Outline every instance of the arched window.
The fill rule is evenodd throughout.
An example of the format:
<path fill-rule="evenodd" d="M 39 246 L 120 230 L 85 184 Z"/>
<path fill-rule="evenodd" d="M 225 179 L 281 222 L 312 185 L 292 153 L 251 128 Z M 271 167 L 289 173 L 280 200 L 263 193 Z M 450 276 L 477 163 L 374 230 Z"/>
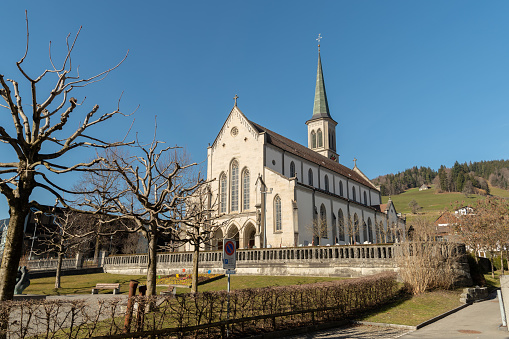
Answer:
<path fill-rule="evenodd" d="M 319 147 L 323 147 L 323 134 L 321 129 L 318 129 L 317 134 L 317 146 Z"/>
<path fill-rule="evenodd" d="M 345 233 L 344 220 L 344 216 L 342 210 L 343 209 L 339 209 L 338 214 L 338 232 L 340 242 L 345 240 Z"/>
<path fill-rule="evenodd" d="M 308 172 L 308 184 L 311 186 L 313 186 L 313 172 L 311 168 L 310 168 Z"/>
<path fill-rule="evenodd" d="M 342 181 L 340 181 L 339 186 L 339 192 L 340 196 L 344 197 L 343 196 L 343 185 Z"/>
<path fill-rule="evenodd" d="M 368 203 L 367 197 L 367 193 L 365 191 L 363 195 L 364 195 L 364 204 L 367 205 Z"/>
<path fill-rule="evenodd" d="M 336 224 L 337 220 L 335 215 L 333 212 L 332 215 L 331 227 L 332 235 L 332 244 L 334 245 L 339 242 L 339 241 L 337 233 L 337 229 Z"/>
<path fill-rule="evenodd" d="M 243 210 L 249 210 L 250 206 L 250 186 L 249 188 L 250 180 L 250 173 L 248 169 L 243 170 L 243 177 L 242 181 L 243 185 L 242 189 L 243 191 Z"/>
<path fill-rule="evenodd" d="M 326 209 L 323 203 L 320 208 L 320 216 L 319 231 L 320 235 L 322 238 L 326 238 L 328 237 L 327 222 Z"/>
<path fill-rule="evenodd" d="M 292 178 L 296 176 L 295 165 L 296 164 L 292 161 L 291 160 L 290 167 L 290 178 Z"/>
<path fill-rule="evenodd" d="M 373 234 L 372 223 L 370 218 L 368 218 L 367 228 L 368 236 L 368 241 L 371 243 L 373 243 Z"/>
<path fill-rule="evenodd" d="M 237 161 L 233 161 L 231 165 L 231 212 L 238 211 L 239 207 L 239 168 L 238 163 Z"/>
<path fill-rule="evenodd" d="M 327 175 L 325 175 L 324 180 L 324 185 L 325 191 L 329 192 L 329 180 Z"/>
<path fill-rule="evenodd" d="M 352 200 L 355 201 L 356 201 L 356 192 L 355 187 L 352 187 Z"/>
<path fill-rule="evenodd" d="M 367 227 L 366 222 L 363 221 L 362 226 L 362 231 L 363 237 L 362 241 L 364 242 L 368 241 Z"/>
<path fill-rule="evenodd" d="M 223 172 L 220 177 L 220 213 L 226 213 L 227 207 L 227 181 L 226 176 Z"/>
<path fill-rule="evenodd" d="M 354 217 L 354 227 L 353 231 L 355 235 L 355 241 L 356 243 L 360 243 L 360 239 L 359 220 L 358 216 L 355 212 Z"/>
<path fill-rule="evenodd" d="M 314 130 L 312 130 L 311 133 L 311 148 L 316 148 L 317 146 L 316 134 Z"/>
<path fill-rule="evenodd" d="M 274 199 L 274 223 L 275 231 L 280 231 L 282 230 L 282 226 L 281 222 L 282 218 L 281 209 L 281 200 L 279 196 L 277 195 Z"/>

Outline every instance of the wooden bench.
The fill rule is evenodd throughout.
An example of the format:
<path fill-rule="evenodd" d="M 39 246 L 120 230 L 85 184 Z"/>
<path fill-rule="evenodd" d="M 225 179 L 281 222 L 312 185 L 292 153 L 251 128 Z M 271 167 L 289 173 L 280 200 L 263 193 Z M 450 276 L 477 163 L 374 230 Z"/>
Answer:
<path fill-rule="evenodd" d="M 113 290 L 113 294 L 119 294 L 120 292 L 120 284 L 118 283 L 98 283 L 92 290 L 92 294 L 98 294 L 98 290 L 101 289 L 111 289 Z"/>

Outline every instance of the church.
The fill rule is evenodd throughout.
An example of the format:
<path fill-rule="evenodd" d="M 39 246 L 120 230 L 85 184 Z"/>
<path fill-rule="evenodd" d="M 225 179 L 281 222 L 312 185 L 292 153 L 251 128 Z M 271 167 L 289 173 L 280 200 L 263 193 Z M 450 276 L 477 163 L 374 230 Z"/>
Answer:
<path fill-rule="evenodd" d="M 352 244 L 397 242 L 405 235 L 405 220 L 397 214 L 393 203 L 382 204 L 380 191 L 362 172 L 355 164 L 352 170 L 339 163 L 339 158 L 336 148 L 336 123 L 329 111 L 320 54 L 318 49 L 318 65 L 313 113 L 305 123 L 307 127 L 308 143 L 306 147 L 264 127 L 253 121 L 238 108 L 236 95 L 234 106 L 213 143 L 208 149 L 207 179 L 211 181 L 218 221 L 225 224 L 214 235 L 211 243 L 206 249 L 222 249 L 222 238 L 232 238 L 236 240 L 238 249 L 310 246 L 324 246 Z"/>

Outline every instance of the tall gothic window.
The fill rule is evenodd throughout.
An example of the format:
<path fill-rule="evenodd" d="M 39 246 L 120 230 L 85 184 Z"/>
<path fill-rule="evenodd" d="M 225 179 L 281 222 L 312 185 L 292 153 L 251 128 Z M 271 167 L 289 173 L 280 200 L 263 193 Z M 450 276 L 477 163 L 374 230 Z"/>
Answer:
<path fill-rule="evenodd" d="M 328 237 L 327 222 L 326 209 L 323 203 L 320 208 L 320 226 L 319 224 L 320 230 L 319 228 L 320 235 L 322 238 L 326 238 Z"/>
<path fill-rule="evenodd" d="M 313 172 L 311 168 L 310 168 L 308 172 L 308 184 L 311 186 L 313 186 Z"/>
<path fill-rule="evenodd" d="M 227 181 L 226 176 L 223 172 L 220 177 L 220 213 L 226 213 L 227 201 Z"/>
<path fill-rule="evenodd" d="M 352 187 L 352 200 L 355 201 L 356 201 L 356 192 L 355 187 Z"/>
<path fill-rule="evenodd" d="M 231 211 L 238 211 L 239 207 L 239 168 L 238 163 L 237 161 L 233 161 L 231 165 Z"/>
<path fill-rule="evenodd" d="M 316 134 L 314 130 L 312 130 L 311 133 L 311 148 L 316 148 L 317 146 Z"/>
<path fill-rule="evenodd" d="M 367 228 L 368 236 L 368 241 L 371 243 L 373 243 L 373 230 L 372 223 L 370 218 L 368 218 Z"/>
<path fill-rule="evenodd" d="M 362 226 L 363 242 L 367 241 L 368 240 L 367 227 L 366 222 L 363 221 Z"/>
<path fill-rule="evenodd" d="M 353 231 L 355 235 L 355 241 L 356 243 L 360 243 L 360 238 L 359 219 L 357 214 L 355 212 L 354 217 L 354 227 Z"/>
<path fill-rule="evenodd" d="M 242 189 L 243 195 L 243 210 L 249 210 L 250 206 L 250 189 L 249 185 L 250 181 L 250 174 L 248 169 L 243 170 L 243 177 L 242 181 L 243 185 Z"/>
<path fill-rule="evenodd" d="M 318 147 L 323 147 L 323 134 L 321 129 L 318 129 L 317 134 L 317 143 Z"/>
<path fill-rule="evenodd" d="M 364 192 L 364 204 L 367 205 L 368 203 L 367 194 L 368 193 Z"/>
<path fill-rule="evenodd" d="M 340 196 L 343 196 L 343 185 L 342 181 L 340 181 L 339 186 L 339 192 Z"/>
<path fill-rule="evenodd" d="M 327 175 L 325 175 L 324 180 L 324 185 L 325 191 L 329 192 L 329 180 Z"/>
<path fill-rule="evenodd" d="M 345 233 L 344 220 L 344 216 L 342 210 L 343 209 L 339 209 L 338 214 L 338 227 L 339 239 L 340 241 L 344 241 L 345 239 Z"/>
<path fill-rule="evenodd" d="M 296 176 L 295 165 L 296 164 L 292 161 L 290 164 L 290 177 L 292 178 Z"/>
<path fill-rule="evenodd" d="M 275 231 L 281 231 L 282 229 L 282 223 L 281 204 L 281 199 L 278 194 L 274 199 L 274 223 Z"/>

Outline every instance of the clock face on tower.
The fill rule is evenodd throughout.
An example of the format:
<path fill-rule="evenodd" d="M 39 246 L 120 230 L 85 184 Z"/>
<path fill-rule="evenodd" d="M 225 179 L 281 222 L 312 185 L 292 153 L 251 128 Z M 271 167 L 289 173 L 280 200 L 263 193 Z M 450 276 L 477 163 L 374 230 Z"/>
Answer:
<path fill-rule="evenodd" d="M 332 160 L 336 161 L 336 156 L 335 155 L 331 155 L 330 158 Z"/>

